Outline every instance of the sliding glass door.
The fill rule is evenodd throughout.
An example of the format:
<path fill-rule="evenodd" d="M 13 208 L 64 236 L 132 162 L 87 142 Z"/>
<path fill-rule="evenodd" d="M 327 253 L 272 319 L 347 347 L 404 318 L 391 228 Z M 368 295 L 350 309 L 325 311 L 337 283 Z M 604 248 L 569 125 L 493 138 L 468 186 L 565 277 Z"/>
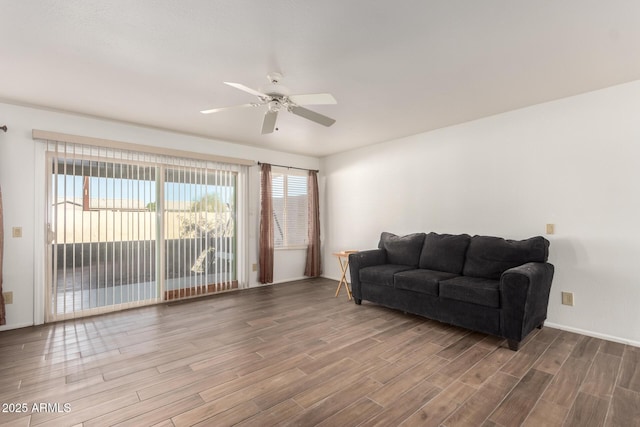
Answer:
<path fill-rule="evenodd" d="M 50 154 L 48 158 L 49 174 L 48 250 L 50 291 L 49 305 L 49 319 L 57 319 L 112 310 L 113 308 L 158 302 L 159 290 L 156 270 L 157 222 L 155 211 L 149 208 L 157 204 L 157 167 L 86 158 L 77 158 Z"/>
<path fill-rule="evenodd" d="M 127 152 L 116 155 L 112 152 L 83 146 L 53 144 L 47 155 L 47 227 L 48 231 L 47 254 L 47 321 L 58 320 L 237 288 L 237 171 L 230 167 L 191 160 L 149 156 Z"/>
<path fill-rule="evenodd" d="M 171 167 L 164 170 L 163 196 L 164 202 L 164 255 L 165 299 L 169 300 L 179 298 L 237 288 L 236 263 L 236 174 L 231 171 L 217 170 L 206 170 L 182 167 Z"/>

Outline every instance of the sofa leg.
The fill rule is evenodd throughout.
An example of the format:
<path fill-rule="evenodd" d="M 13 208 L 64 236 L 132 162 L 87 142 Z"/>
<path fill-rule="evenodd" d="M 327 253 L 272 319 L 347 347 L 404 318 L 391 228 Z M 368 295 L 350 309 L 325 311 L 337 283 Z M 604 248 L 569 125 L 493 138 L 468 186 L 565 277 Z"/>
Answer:
<path fill-rule="evenodd" d="M 354 296 L 354 303 L 357 305 L 361 305 L 362 300 L 358 298 L 356 298 Z"/>
<path fill-rule="evenodd" d="M 520 343 L 519 341 L 511 340 L 507 340 L 508 344 L 510 350 L 514 351 L 518 351 Z"/>
<path fill-rule="evenodd" d="M 538 329 L 542 329 L 544 325 L 544 322 L 543 322 L 538 326 L 537 327 Z"/>

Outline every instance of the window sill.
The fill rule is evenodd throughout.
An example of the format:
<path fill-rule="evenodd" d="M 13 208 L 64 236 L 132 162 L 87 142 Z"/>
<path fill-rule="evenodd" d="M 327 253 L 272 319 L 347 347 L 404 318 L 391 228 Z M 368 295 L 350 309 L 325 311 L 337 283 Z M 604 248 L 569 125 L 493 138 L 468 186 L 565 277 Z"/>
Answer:
<path fill-rule="evenodd" d="M 296 250 L 306 250 L 308 247 L 308 245 L 303 245 L 305 246 L 296 246 L 280 247 L 274 248 L 275 251 L 279 251 Z"/>

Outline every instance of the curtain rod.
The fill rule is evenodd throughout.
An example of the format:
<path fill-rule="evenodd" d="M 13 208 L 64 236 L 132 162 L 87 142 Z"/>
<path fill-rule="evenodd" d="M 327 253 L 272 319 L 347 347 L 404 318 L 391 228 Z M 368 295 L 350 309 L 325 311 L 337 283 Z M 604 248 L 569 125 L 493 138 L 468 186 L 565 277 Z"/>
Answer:
<path fill-rule="evenodd" d="M 151 154 L 164 155 L 186 158 L 195 158 L 201 160 L 241 165 L 251 166 L 255 165 L 255 161 L 245 159 L 207 154 L 176 149 L 166 148 L 156 146 L 125 142 L 75 135 L 66 134 L 48 131 L 32 129 L 32 139 L 47 141 L 47 140 L 78 144 L 90 145 L 114 149 L 133 150 Z"/>
<path fill-rule="evenodd" d="M 293 169 L 309 171 L 313 171 L 317 173 L 319 173 L 319 170 L 315 169 L 310 169 L 297 167 L 274 164 L 271 164 L 271 166 L 282 167 L 282 168 Z M 260 165 L 264 163 L 264 164 L 268 164 L 270 163 L 259 162 L 258 160 L 257 164 Z"/>

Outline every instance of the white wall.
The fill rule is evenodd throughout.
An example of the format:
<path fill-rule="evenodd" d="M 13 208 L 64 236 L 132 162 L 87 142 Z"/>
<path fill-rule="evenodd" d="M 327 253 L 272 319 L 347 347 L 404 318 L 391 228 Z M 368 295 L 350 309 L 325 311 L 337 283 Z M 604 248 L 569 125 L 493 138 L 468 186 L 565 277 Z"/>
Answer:
<path fill-rule="evenodd" d="M 523 238 L 544 233 L 545 223 L 556 223 L 556 235 L 546 236 L 551 242 L 551 261 L 556 267 L 547 323 L 639 345 L 640 341 L 640 275 L 635 267 L 640 257 L 640 81 L 514 111 L 468 123 L 331 156 L 322 160 L 103 120 L 0 103 L 0 123 L 9 125 L 9 133 L 0 133 L 0 185 L 3 190 L 5 239 L 4 291 L 14 291 L 14 304 L 7 306 L 8 324 L 0 330 L 33 324 L 34 285 L 34 260 L 41 244 L 34 241 L 36 210 L 45 207 L 32 197 L 44 173 L 35 169 L 36 144 L 31 138 L 32 128 L 237 157 L 321 170 L 320 185 L 325 276 L 337 279 L 340 273 L 332 252 L 344 249 L 363 249 L 375 247 L 381 230 L 400 234 L 421 231 L 497 235 L 509 238 Z M 276 282 L 299 278 L 304 267 L 304 251 L 276 251 L 274 278 Z M 257 262 L 258 188 L 258 169 L 250 170 L 250 263 Z M 575 292 L 575 307 L 560 305 L 560 291 Z M 23 239 L 11 238 L 11 227 L 23 226 Z M 250 284 L 257 284 L 253 271 Z"/>
<path fill-rule="evenodd" d="M 549 309 L 548 324 L 640 345 L 640 167 L 640 80 L 631 83 L 502 114 L 325 158 L 321 167 L 325 176 L 325 276 L 339 278 L 337 262 L 330 257 L 332 252 L 344 249 L 365 249 L 376 247 L 380 232 L 387 231 L 403 234 L 417 231 L 493 235 L 517 239 L 544 234 L 546 222 L 556 224 L 556 234 L 545 236 L 551 241 L 550 260 L 556 267 Z M 575 292 L 575 307 L 561 306 L 560 291 Z"/>
<path fill-rule="evenodd" d="M 5 244 L 4 249 L 4 291 L 13 291 L 15 304 L 7 305 L 7 323 L 0 330 L 32 325 L 34 317 L 34 286 L 43 286 L 34 269 L 36 265 L 35 260 L 42 252 L 42 243 L 35 241 L 35 227 L 41 227 L 36 218 L 44 209 L 44 200 L 36 200 L 34 193 L 41 193 L 44 186 L 44 171 L 36 169 L 36 144 L 31 137 L 31 129 L 38 129 L 184 150 L 228 156 L 318 170 L 320 162 L 317 158 L 295 155 L 259 148 L 185 135 L 105 120 L 0 103 L 0 125 L 6 124 L 10 130 L 6 133 L 0 132 L 0 184 L 3 193 Z M 259 180 L 258 167 L 252 167 L 250 171 L 249 228 L 250 264 L 257 263 L 257 247 Z M 278 281 L 286 281 L 300 278 L 304 271 L 304 251 L 295 251 L 287 255 L 279 253 L 275 256 L 274 278 Z M 23 228 L 23 238 L 11 238 L 11 229 L 18 226 Z M 249 272 L 250 286 L 257 286 L 257 273 Z"/>

